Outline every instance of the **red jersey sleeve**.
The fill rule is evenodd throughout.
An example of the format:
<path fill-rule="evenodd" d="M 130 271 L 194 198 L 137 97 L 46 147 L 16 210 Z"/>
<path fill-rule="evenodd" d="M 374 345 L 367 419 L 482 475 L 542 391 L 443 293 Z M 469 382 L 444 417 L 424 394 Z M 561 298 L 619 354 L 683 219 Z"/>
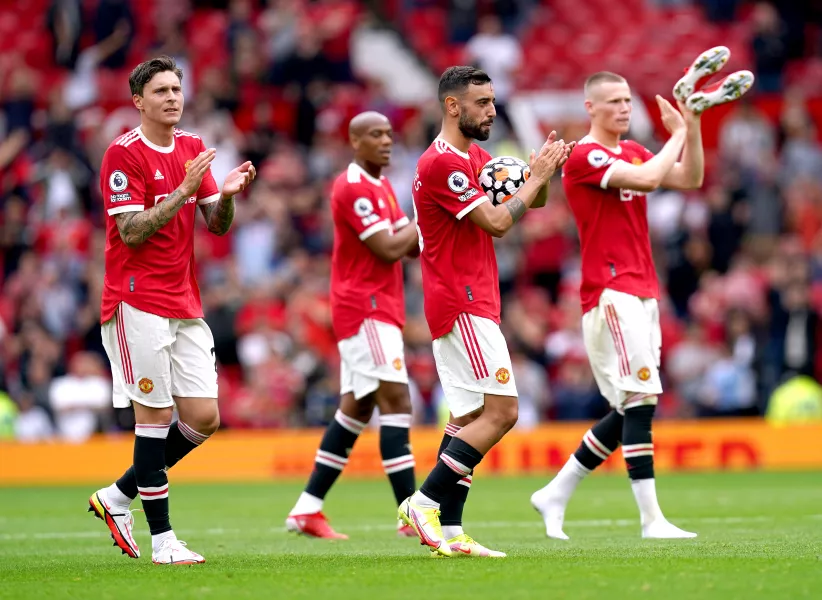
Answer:
<path fill-rule="evenodd" d="M 214 178 L 212 170 L 210 168 L 204 175 L 197 193 L 197 205 L 204 205 L 212 203 L 218 200 L 221 194 L 221 193 Z M 204 152 L 206 148 L 202 140 L 200 138 L 198 153 Z"/>
<path fill-rule="evenodd" d="M 593 144 L 585 144 L 574 149 L 565 166 L 564 175 L 574 183 L 598 186 L 605 190 L 608 186 L 608 182 L 613 171 L 612 167 L 617 160 L 603 149 Z"/>
<path fill-rule="evenodd" d="M 431 198 L 444 209 L 460 220 L 482 203 L 488 200 L 487 196 L 482 192 L 477 180 L 476 174 L 468 161 L 450 152 L 445 152 L 437 157 L 429 170 L 427 184 L 429 188 L 428 192 Z"/>
<path fill-rule="evenodd" d="M 369 186 L 351 183 L 340 186 L 338 199 L 335 204 L 341 221 L 345 223 L 352 228 L 362 242 L 381 230 L 388 230 L 392 227 L 387 209 L 382 207 L 379 199 Z"/>
<path fill-rule="evenodd" d="M 139 157 L 124 146 L 115 144 L 108 148 L 103 158 L 100 175 L 101 192 L 107 214 L 111 216 L 126 212 L 135 212 L 144 210 L 146 187 L 144 176 L 144 170 L 141 165 Z"/>

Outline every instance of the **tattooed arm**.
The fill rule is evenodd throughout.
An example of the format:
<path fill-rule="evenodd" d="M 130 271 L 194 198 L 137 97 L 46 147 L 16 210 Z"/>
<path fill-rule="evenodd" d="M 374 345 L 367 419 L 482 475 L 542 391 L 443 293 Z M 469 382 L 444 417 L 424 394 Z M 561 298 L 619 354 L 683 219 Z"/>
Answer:
<path fill-rule="evenodd" d="M 136 212 L 127 212 L 113 215 L 122 240 L 129 248 L 135 248 L 144 242 L 172 219 L 186 202 L 190 196 L 181 192 L 179 188 L 166 197 L 163 202 L 147 210 Z"/>
<path fill-rule="evenodd" d="M 199 206 L 205 219 L 209 232 L 219 236 L 225 235 L 229 230 L 234 219 L 235 207 L 233 195 L 228 197 L 221 195 L 218 201 L 208 204 Z"/>
<path fill-rule="evenodd" d="M 531 176 L 514 196 L 501 205 L 493 206 L 486 202 L 480 205 L 469 213 L 469 218 L 475 223 L 494 237 L 503 237 L 516 222 L 520 220 L 528 208 L 532 206 L 539 195 L 540 190 L 544 188 L 555 171 L 566 161 L 571 149 L 561 140 L 556 142 L 550 138 L 533 162 Z"/>
<path fill-rule="evenodd" d="M 209 231 L 219 236 L 225 235 L 229 230 L 233 221 L 235 211 L 234 196 L 244 190 L 254 179 L 257 171 L 250 161 L 247 161 L 230 172 L 226 177 L 219 200 L 209 204 L 200 206 L 202 214 L 205 218 Z"/>
<path fill-rule="evenodd" d="M 144 211 L 121 213 L 114 216 L 121 238 L 126 245 L 131 248 L 136 248 L 169 222 L 200 186 L 203 176 L 208 170 L 216 152 L 211 149 L 201 153 L 190 163 L 184 180 L 180 186 L 166 197 L 162 202 L 151 208 Z"/>

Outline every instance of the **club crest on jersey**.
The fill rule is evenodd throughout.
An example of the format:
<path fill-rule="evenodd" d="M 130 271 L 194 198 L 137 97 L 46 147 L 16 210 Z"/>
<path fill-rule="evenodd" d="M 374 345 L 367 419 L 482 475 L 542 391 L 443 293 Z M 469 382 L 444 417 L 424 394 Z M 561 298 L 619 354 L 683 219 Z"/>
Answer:
<path fill-rule="evenodd" d="M 633 157 L 631 161 L 633 165 L 634 165 L 638 166 L 643 164 L 643 159 L 639 157 Z"/>
<path fill-rule="evenodd" d="M 143 378 L 138 382 L 138 386 L 141 392 L 145 394 L 149 394 L 153 391 L 154 387 L 153 381 L 147 378 Z"/>
<path fill-rule="evenodd" d="M 643 367 L 638 370 L 637 376 L 640 380 L 644 382 L 649 380 L 651 376 L 651 374 L 650 369 L 646 367 Z"/>
<path fill-rule="evenodd" d="M 189 167 L 192 162 L 192 159 L 188 159 L 184 164 L 185 173 L 186 172 L 187 172 Z"/>
<path fill-rule="evenodd" d="M 507 384 L 510 380 L 510 373 L 507 368 L 502 367 L 497 370 L 495 374 L 495 377 L 498 383 L 503 384 Z"/>
<path fill-rule="evenodd" d="M 399 358 L 395 358 L 392 363 L 393 366 L 395 370 L 400 371 L 402 368 L 402 360 Z"/>
<path fill-rule="evenodd" d="M 112 172 L 109 178 L 109 185 L 111 190 L 116 193 L 122 192 L 124 190 L 128 187 L 128 179 L 124 172 L 120 170 L 116 170 Z"/>
<path fill-rule="evenodd" d="M 355 200 L 354 205 L 354 210 L 356 215 L 362 218 L 366 217 L 370 215 L 374 212 L 374 207 L 369 198 L 362 197 Z"/>
<path fill-rule="evenodd" d="M 459 194 L 465 191 L 469 185 L 469 179 L 467 175 L 459 171 L 453 171 L 448 177 L 447 183 L 449 188 L 454 192 Z"/>
<path fill-rule="evenodd" d="M 607 163 L 608 159 L 608 154 L 604 151 L 600 149 L 594 149 L 589 152 L 587 157 L 590 165 L 597 168 L 602 166 Z"/>

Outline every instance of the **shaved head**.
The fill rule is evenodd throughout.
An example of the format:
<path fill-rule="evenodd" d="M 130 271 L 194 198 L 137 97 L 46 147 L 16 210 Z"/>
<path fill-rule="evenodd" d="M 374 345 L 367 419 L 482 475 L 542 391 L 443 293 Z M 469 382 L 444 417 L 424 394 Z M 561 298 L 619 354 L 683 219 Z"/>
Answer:
<path fill-rule="evenodd" d="M 366 134 L 370 129 L 375 128 L 390 127 L 389 119 L 384 115 L 375 111 L 366 111 L 359 114 L 352 118 L 349 124 L 349 138 L 361 137 Z"/>
<path fill-rule="evenodd" d="M 352 118 L 349 124 L 349 139 L 351 146 L 354 150 L 355 161 L 373 176 L 379 177 L 380 170 L 389 165 L 391 152 L 393 144 L 393 132 L 391 123 L 385 115 L 375 111 L 365 111 Z"/>
<path fill-rule="evenodd" d="M 592 75 L 585 81 L 584 90 L 585 99 L 589 100 L 592 99 L 592 94 L 596 94 L 596 89 L 603 83 L 627 83 L 625 78 L 615 73 L 606 71 L 602 71 Z"/>

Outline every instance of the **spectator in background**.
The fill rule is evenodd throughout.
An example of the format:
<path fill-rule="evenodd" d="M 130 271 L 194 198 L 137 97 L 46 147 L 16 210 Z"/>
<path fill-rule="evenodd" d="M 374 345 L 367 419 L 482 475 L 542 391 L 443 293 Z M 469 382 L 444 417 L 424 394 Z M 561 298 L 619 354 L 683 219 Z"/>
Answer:
<path fill-rule="evenodd" d="M 504 32 L 500 18 L 494 15 L 487 15 L 480 20 L 478 33 L 469 40 L 465 49 L 467 62 L 474 65 L 488 73 L 492 80 L 496 99 L 495 104 L 497 115 L 503 119 L 507 127 L 511 127 L 507 111 L 507 103 L 514 89 L 514 82 L 522 64 L 522 49 L 517 39 L 512 35 Z"/>
<path fill-rule="evenodd" d="M 741 169 L 745 178 L 755 180 L 769 171 L 773 171 L 772 163 L 776 152 L 776 134 L 773 126 L 754 105 L 747 96 L 740 100 L 733 114 L 724 120 L 720 128 L 719 137 L 719 150 L 722 159 Z"/>
<path fill-rule="evenodd" d="M 116 48 L 100 61 L 100 66 L 112 69 L 119 69 L 125 67 L 130 47 L 134 34 L 135 24 L 130 0 L 98 0 L 93 26 L 97 44 L 108 46 L 113 39 L 117 41 Z"/>
<path fill-rule="evenodd" d="M 753 37 L 751 43 L 751 48 L 754 56 L 756 83 L 757 89 L 763 92 L 778 92 L 782 90 L 783 84 L 783 71 L 788 59 L 787 33 L 784 25 L 776 8 L 768 2 L 760 2 L 755 5 L 752 17 Z"/>
<path fill-rule="evenodd" d="M 740 0 L 698 0 L 703 7 L 707 18 L 714 22 L 728 23 L 734 21 Z"/>
<path fill-rule="evenodd" d="M 697 416 L 704 417 L 752 416 L 757 414 L 755 405 L 756 399 L 756 378 L 750 367 L 736 360 L 731 349 L 728 344 L 722 344 L 720 348 L 720 355 L 708 367 L 704 376 L 700 392 L 696 397 L 697 405 Z"/>
<path fill-rule="evenodd" d="M 77 443 L 83 442 L 95 432 L 101 430 L 100 418 L 109 413 L 111 402 L 112 387 L 110 379 L 106 377 L 104 363 L 98 355 L 80 351 L 72 357 L 67 375 L 53 379 L 49 394 L 49 402 L 54 415 L 59 435 L 66 441 Z"/>
<path fill-rule="evenodd" d="M 18 441 L 26 443 L 31 443 L 50 440 L 54 434 L 54 428 L 48 413 L 43 407 L 36 404 L 32 395 L 24 392 L 20 396 L 17 403 L 19 410 L 14 426 L 15 436 Z"/>
<path fill-rule="evenodd" d="M 80 42 L 83 26 L 83 17 L 81 0 L 51 0 L 47 15 L 47 27 L 52 38 L 53 56 L 55 65 L 73 69 L 79 55 Z"/>

